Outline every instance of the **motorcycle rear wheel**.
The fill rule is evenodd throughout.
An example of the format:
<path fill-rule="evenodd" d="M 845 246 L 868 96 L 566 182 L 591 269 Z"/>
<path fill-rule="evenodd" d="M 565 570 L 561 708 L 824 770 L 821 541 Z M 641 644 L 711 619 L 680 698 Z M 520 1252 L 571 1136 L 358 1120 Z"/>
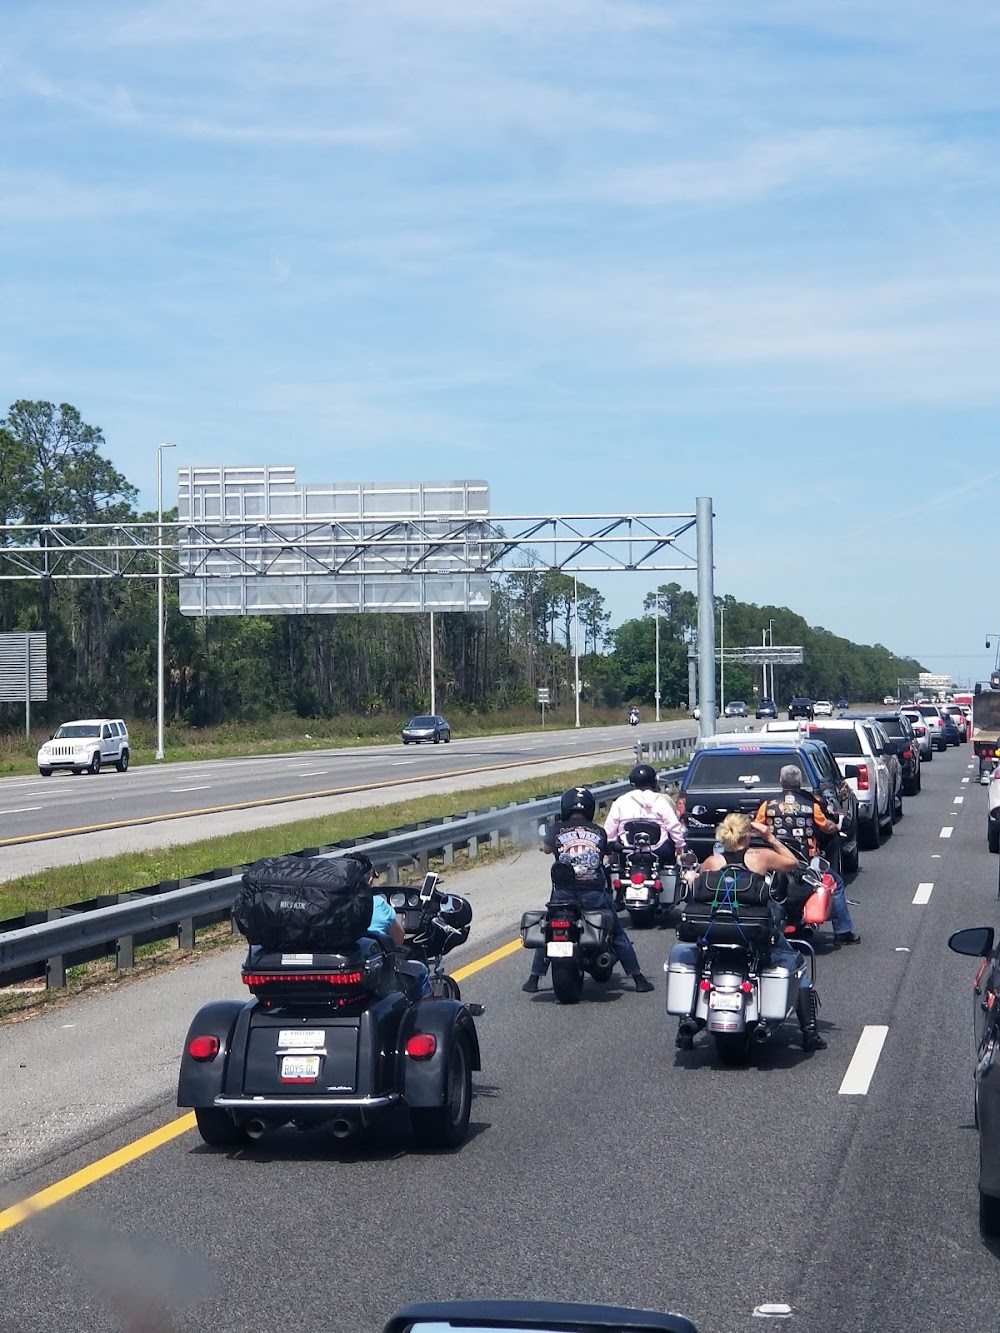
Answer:
<path fill-rule="evenodd" d="M 557 1000 L 561 1004 L 577 1004 L 581 998 L 583 986 L 583 971 L 575 961 L 567 960 L 552 960 L 552 987 Z"/>
<path fill-rule="evenodd" d="M 238 1147 L 249 1143 L 249 1137 L 244 1126 L 236 1124 L 231 1115 L 227 1111 L 213 1107 L 197 1107 L 194 1112 L 199 1133 L 206 1145 L 213 1147 Z"/>
<path fill-rule="evenodd" d="M 748 1028 L 739 1034 L 727 1033 L 714 1033 L 717 1054 L 724 1065 L 731 1067 L 740 1067 L 747 1064 L 750 1052 L 752 1037 L 752 1031 Z"/>

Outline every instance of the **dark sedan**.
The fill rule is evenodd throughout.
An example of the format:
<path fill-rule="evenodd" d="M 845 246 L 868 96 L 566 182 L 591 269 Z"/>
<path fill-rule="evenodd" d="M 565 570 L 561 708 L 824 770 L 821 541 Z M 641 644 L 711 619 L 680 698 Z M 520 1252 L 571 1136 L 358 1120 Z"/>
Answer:
<path fill-rule="evenodd" d="M 776 704 L 773 700 L 764 698 L 759 701 L 756 710 L 756 717 L 758 720 L 764 718 L 777 720 L 778 714 L 778 709 Z"/>
<path fill-rule="evenodd" d="M 411 743 L 431 742 L 436 744 L 442 742 L 449 743 L 451 738 L 451 728 L 447 721 L 440 715 L 421 715 L 410 720 L 402 730 L 402 741 L 404 745 Z"/>
<path fill-rule="evenodd" d="M 997 1046 L 1000 1039 L 1000 950 L 994 947 L 995 935 L 992 927 L 961 929 L 949 938 L 949 947 L 957 953 L 982 959 L 975 977 L 973 1013 L 976 1060 L 974 1075 L 975 1119 L 979 1131 L 980 1169 L 979 1175 L 980 1227 L 984 1237 L 1000 1237 L 1000 1066 L 997 1059 Z"/>

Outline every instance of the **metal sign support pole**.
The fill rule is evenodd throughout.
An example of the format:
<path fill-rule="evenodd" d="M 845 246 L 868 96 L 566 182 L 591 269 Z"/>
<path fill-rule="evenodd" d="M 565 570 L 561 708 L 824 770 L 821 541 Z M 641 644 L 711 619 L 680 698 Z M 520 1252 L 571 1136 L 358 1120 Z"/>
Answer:
<path fill-rule="evenodd" d="M 659 604 L 660 594 L 657 590 L 655 606 L 655 721 L 660 723 L 661 717 L 660 641 L 659 610 Z"/>
<path fill-rule="evenodd" d="M 697 550 L 699 685 L 699 702 L 700 708 L 699 735 L 705 738 L 716 732 L 715 643 L 715 622 L 713 552 L 713 522 L 712 501 L 711 497 L 698 497 L 696 502 L 697 520 Z"/>
<path fill-rule="evenodd" d="M 581 726 L 580 715 L 580 686 L 579 663 L 579 614 L 578 591 L 578 576 L 574 573 L 574 608 L 575 630 L 575 725 L 577 729 Z"/>
<path fill-rule="evenodd" d="M 31 689 L 31 641 L 30 636 L 26 639 L 25 674 L 25 730 L 26 740 L 30 740 L 30 711 Z"/>
<path fill-rule="evenodd" d="M 158 555 L 157 564 L 157 744 L 155 759 L 161 762 L 164 758 L 164 590 L 162 513 L 163 507 L 162 450 L 176 446 L 169 443 L 162 443 L 157 446 L 158 527 L 157 532 Z"/>
<path fill-rule="evenodd" d="M 430 711 L 432 715 L 436 715 L 436 674 L 435 651 L 435 631 L 434 612 L 430 611 Z"/>

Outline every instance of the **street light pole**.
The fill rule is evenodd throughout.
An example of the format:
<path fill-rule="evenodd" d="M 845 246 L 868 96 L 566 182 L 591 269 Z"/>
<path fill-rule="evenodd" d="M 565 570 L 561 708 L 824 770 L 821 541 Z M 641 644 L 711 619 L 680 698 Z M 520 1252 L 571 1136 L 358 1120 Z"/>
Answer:
<path fill-rule="evenodd" d="M 770 693 L 768 697 L 777 702 L 775 697 L 774 662 L 770 662 Z M 773 649 L 773 626 L 774 620 L 771 618 L 768 625 L 768 644 Z"/>
<path fill-rule="evenodd" d="M 656 722 L 660 722 L 661 696 L 660 663 L 659 594 L 658 590 L 655 595 L 655 718 Z"/>
<path fill-rule="evenodd" d="M 430 711 L 432 715 L 436 715 L 436 673 L 435 650 L 435 629 L 434 612 L 430 610 Z"/>
<path fill-rule="evenodd" d="M 579 612 L 578 589 L 578 576 L 574 572 L 574 610 L 575 632 L 575 648 L 574 652 L 575 666 L 575 727 L 580 728 L 580 686 L 579 663 Z"/>
<path fill-rule="evenodd" d="M 724 714 L 725 706 L 725 695 L 724 672 L 725 661 L 724 630 L 724 607 L 720 605 L 720 698 L 719 702 L 720 714 Z"/>
<path fill-rule="evenodd" d="M 162 510 L 163 504 L 162 451 L 167 448 L 176 448 L 174 443 L 162 443 L 157 446 L 157 471 L 158 521 L 157 537 L 158 551 L 157 567 L 158 571 L 157 588 L 157 745 L 155 757 L 158 761 L 164 760 L 164 608 Z"/>

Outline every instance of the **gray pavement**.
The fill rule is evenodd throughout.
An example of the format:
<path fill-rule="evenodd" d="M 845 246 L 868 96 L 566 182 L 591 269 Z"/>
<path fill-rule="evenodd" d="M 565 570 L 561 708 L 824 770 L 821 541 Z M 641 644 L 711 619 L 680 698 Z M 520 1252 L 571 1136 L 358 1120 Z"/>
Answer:
<path fill-rule="evenodd" d="M 25 777 L 0 779 L 0 880 L 123 852 L 182 844 L 224 834 L 389 803 L 441 791 L 464 790 L 616 760 L 629 761 L 637 741 L 694 737 L 697 727 L 690 722 L 543 732 L 454 740 L 450 745 L 383 746 L 131 768 L 125 775 L 112 770 L 95 775 L 56 774 L 48 779 Z"/>
<path fill-rule="evenodd" d="M 580 1007 L 561 1008 L 546 987 L 536 998 L 520 994 L 528 956 L 521 951 L 468 979 L 464 991 L 489 1007 L 479 1025 L 484 1054 L 469 1142 L 455 1154 L 417 1154 L 394 1142 L 345 1149 L 323 1134 L 281 1133 L 244 1152 L 212 1154 L 190 1133 L 95 1184 L 73 1202 L 0 1237 L 0 1263 L 9 1327 L 61 1328 L 68 1319 L 101 1330 L 119 1327 L 94 1283 L 95 1236 L 120 1255 L 122 1234 L 138 1237 L 121 1262 L 122 1279 L 182 1263 L 191 1292 L 207 1266 L 215 1289 L 193 1309 L 178 1311 L 176 1327 L 257 1332 L 294 1322 L 306 1328 L 375 1331 L 398 1304 L 421 1297 L 537 1294 L 680 1309 L 713 1333 L 759 1328 L 750 1312 L 763 1301 L 788 1301 L 797 1329 L 908 1332 L 990 1326 L 994 1314 L 998 1256 L 979 1239 L 976 1217 L 977 1140 L 972 1125 L 971 961 L 946 952 L 946 935 L 959 926 L 997 921 L 997 862 L 985 849 L 985 792 L 969 782 L 969 746 L 937 757 L 891 840 L 866 855 L 849 891 L 862 944 L 820 956 L 821 1021 L 830 1049 L 808 1056 L 785 1040 L 764 1049 L 747 1070 L 721 1069 L 703 1038 L 691 1054 L 676 1053 L 664 1007 L 662 966 L 673 932 L 635 932 L 640 958 L 658 987 L 650 997 L 613 982 L 604 992 L 588 984 Z M 156 983 L 70 1006 L 0 1036 L 83 1080 L 79 1095 L 60 1094 L 49 1071 L 3 1094 L 2 1120 L 20 1115 L 19 1141 L 5 1157 L 6 1171 L 30 1170 L 7 1188 L 11 1197 L 42 1187 L 172 1118 L 170 1048 L 189 1013 L 166 1016 L 209 990 L 232 994 L 233 955 L 208 960 Z M 474 955 L 512 939 L 521 906 L 543 898 L 544 859 L 526 851 L 517 863 L 477 871 Z M 867 1092 L 839 1091 L 865 1027 L 878 1023 L 889 1030 Z M 69 1136 L 60 1154 L 56 1114 L 40 1151 L 51 1159 L 39 1170 L 30 1128 L 61 1095 Z M 113 1083 L 121 1099 L 109 1118 L 86 1109 L 93 1087 Z M 921 883 L 934 885 L 927 903 L 912 902 Z M 22 1071 L 3 1064 L 3 1087 Z"/>

